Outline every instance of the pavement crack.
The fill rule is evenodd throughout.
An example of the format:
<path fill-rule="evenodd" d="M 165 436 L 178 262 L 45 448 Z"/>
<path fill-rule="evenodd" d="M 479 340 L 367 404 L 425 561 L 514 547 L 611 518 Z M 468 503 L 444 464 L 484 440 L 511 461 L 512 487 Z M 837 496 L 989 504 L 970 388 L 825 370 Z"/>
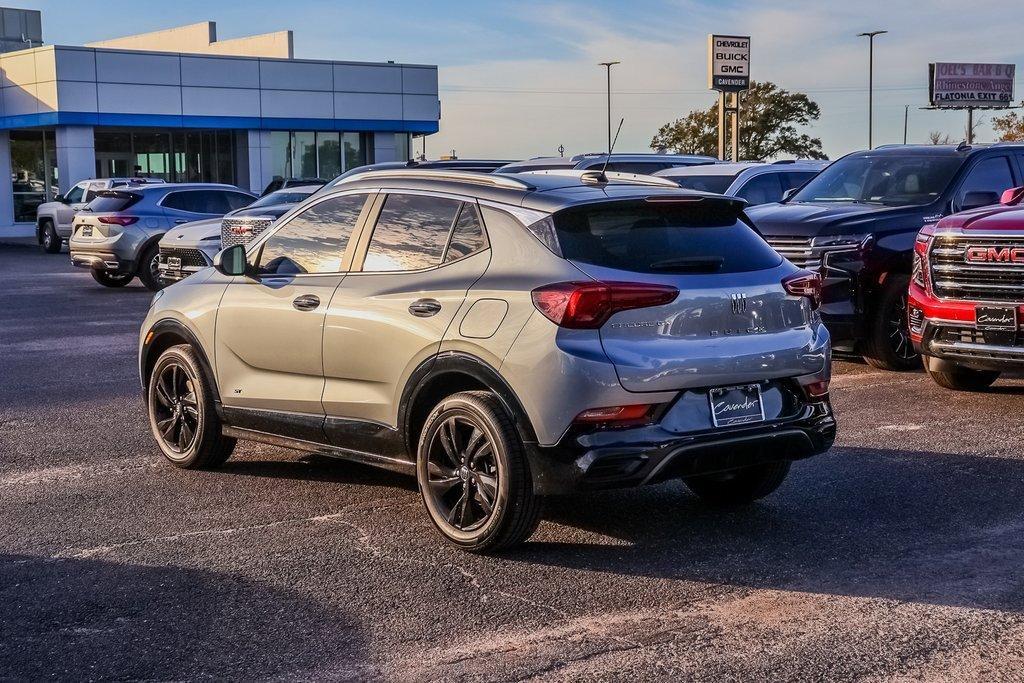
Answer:
<path fill-rule="evenodd" d="M 395 507 L 399 505 L 377 505 L 386 499 L 382 499 L 364 503 L 356 503 L 329 514 L 309 517 L 291 518 L 256 524 L 213 529 L 205 529 L 129 540 L 118 543 L 87 548 L 69 547 L 53 555 L 50 559 L 84 559 L 106 554 L 123 549 L 157 543 L 173 542 L 208 536 L 225 536 L 240 533 L 265 530 L 288 525 L 331 521 L 342 515 L 370 504 L 369 511 L 380 510 L 389 507 Z"/>

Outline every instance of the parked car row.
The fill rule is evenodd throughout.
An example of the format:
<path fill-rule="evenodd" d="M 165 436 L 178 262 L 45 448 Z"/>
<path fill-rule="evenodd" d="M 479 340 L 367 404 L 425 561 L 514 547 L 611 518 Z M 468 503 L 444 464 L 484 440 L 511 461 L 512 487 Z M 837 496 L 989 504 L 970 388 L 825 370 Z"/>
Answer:
<path fill-rule="evenodd" d="M 149 287 L 185 280 L 157 294 L 141 331 L 139 365 L 152 432 L 166 459 L 183 468 L 216 468 L 243 438 L 355 460 L 416 475 L 427 514 L 444 539 L 468 551 L 493 551 L 520 542 L 535 529 L 543 496 L 677 480 L 714 505 L 746 503 L 767 495 L 782 483 L 792 462 L 829 449 L 837 427 L 829 399 L 832 348 L 863 355 L 875 367 L 906 370 L 921 361 L 939 384 L 956 389 L 983 388 L 1024 359 L 1019 297 L 1024 296 L 1024 187 L 1024 144 L 984 146 L 889 147 L 854 153 L 830 164 L 814 162 L 724 164 L 676 155 L 583 155 L 565 160 L 413 162 L 357 168 L 328 183 L 280 190 L 259 199 L 229 186 L 131 185 L 103 190 L 75 217 L 70 256 L 103 284 L 120 287 L 137 274 Z M 201 195 L 223 210 L 186 213 L 206 220 L 175 228 L 176 212 Z"/>

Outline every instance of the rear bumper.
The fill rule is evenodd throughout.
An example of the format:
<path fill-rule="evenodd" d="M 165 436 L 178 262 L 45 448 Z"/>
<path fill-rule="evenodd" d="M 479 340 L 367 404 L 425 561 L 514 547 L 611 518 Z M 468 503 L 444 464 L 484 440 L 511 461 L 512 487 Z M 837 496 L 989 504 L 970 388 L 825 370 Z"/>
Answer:
<path fill-rule="evenodd" d="M 129 273 L 134 272 L 134 262 L 119 259 L 118 255 L 108 252 L 98 251 L 94 252 L 90 251 L 75 250 L 70 253 L 71 262 L 73 266 L 87 269 L 108 271 L 114 273 Z"/>
<path fill-rule="evenodd" d="M 834 442 L 837 427 L 828 398 L 822 401 L 804 403 L 794 417 L 755 425 L 681 435 L 667 431 L 659 425 L 569 435 L 554 447 L 526 446 L 536 493 L 542 495 L 556 495 L 576 491 L 640 486 L 672 479 L 735 469 L 766 462 L 799 460 L 827 451 Z"/>

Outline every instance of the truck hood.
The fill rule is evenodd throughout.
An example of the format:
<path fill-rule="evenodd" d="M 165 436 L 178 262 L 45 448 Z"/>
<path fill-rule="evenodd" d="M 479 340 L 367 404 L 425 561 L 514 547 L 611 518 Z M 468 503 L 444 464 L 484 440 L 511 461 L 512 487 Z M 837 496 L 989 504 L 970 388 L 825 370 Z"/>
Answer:
<path fill-rule="evenodd" d="M 1024 207 L 1013 205 L 997 205 L 962 212 L 943 218 L 937 225 L 938 229 L 950 228 L 968 231 L 986 231 L 990 232 L 1009 231 L 1015 231 L 1024 232 Z"/>
<path fill-rule="evenodd" d="M 221 218 L 215 218 L 191 222 L 169 230 L 160 240 L 160 245 L 164 247 L 193 247 L 202 246 L 200 243 L 207 238 L 217 238 L 218 249 L 221 232 Z"/>
<path fill-rule="evenodd" d="M 758 230 L 767 237 L 799 236 L 804 237 L 835 236 L 884 232 L 890 229 L 906 229 L 909 222 L 919 227 L 929 219 L 929 214 L 938 213 L 928 206 L 892 207 L 853 202 L 789 202 L 761 205 L 747 209 L 747 214 Z"/>

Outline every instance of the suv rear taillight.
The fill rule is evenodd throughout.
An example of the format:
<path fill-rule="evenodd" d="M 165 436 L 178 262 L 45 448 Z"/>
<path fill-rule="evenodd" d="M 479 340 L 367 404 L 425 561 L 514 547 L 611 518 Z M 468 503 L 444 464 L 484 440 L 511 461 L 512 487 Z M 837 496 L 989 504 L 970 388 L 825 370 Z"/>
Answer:
<path fill-rule="evenodd" d="M 926 288 L 928 279 L 928 253 L 934 231 L 931 226 L 927 226 L 919 232 L 916 238 L 913 257 L 911 278 L 913 282 L 921 288 Z"/>
<path fill-rule="evenodd" d="M 822 288 L 822 280 L 819 274 L 804 270 L 802 270 L 782 280 L 782 284 L 787 293 L 791 295 L 804 297 L 808 298 L 811 302 L 812 309 L 817 309 L 821 302 Z"/>
<path fill-rule="evenodd" d="M 114 224 L 123 226 L 127 226 L 136 223 L 139 219 L 135 216 L 99 216 L 98 218 L 99 222 L 106 224 Z"/>
<path fill-rule="evenodd" d="M 674 301 L 680 290 L 672 286 L 642 283 L 589 281 L 555 283 L 532 290 L 532 299 L 535 307 L 546 317 L 560 327 L 575 329 L 596 329 L 601 327 L 610 316 L 620 311 L 664 305 Z"/>

